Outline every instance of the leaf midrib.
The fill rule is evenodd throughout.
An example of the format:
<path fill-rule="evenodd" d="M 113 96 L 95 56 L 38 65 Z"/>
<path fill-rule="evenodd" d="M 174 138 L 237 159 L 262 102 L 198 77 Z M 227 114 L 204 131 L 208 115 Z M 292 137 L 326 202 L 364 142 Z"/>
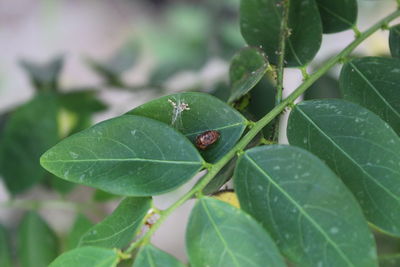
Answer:
<path fill-rule="evenodd" d="M 211 215 L 210 211 L 209 211 L 207 206 L 205 202 L 204 204 L 204 201 L 200 201 L 205 212 L 208 217 L 210 222 L 218 236 L 221 241 L 224 245 L 228 254 L 230 255 L 232 259 L 235 264 L 235 266 L 240 267 L 240 265 L 236 258 L 234 254 L 230 249 L 227 242 L 226 241 L 223 236 L 214 220 Z"/>
<path fill-rule="evenodd" d="M 294 199 L 282 188 L 271 178 L 271 176 L 266 173 L 263 169 L 259 167 L 255 161 L 246 153 L 244 155 L 255 168 L 269 180 L 271 184 L 275 186 L 288 200 L 292 203 L 307 220 L 319 231 L 326 240 L 338 253 L 348 264 L 350 266 L 354 266 L 348 258 L 343 252 L 329 236 L 325 232 L 320 226 L 303 208 L 300 204 L 299 205 L 295 199 Z"/>
<path fill-rule="evenodd" d="M 325 6 L 321 4 L 320 3 L 319 1 L 317 4 L 317 5 L 326 11 L 326 12 L 335 17 L 339 20 L 347 24 L 351 27 L 352 25 L 353 27 L 353 23 L 352 23 L 343 17 L 336 13 L 331 10 Z"/>
<path fill-rule="evenodd" d="M 97 162 L 143 162 L 160 163 L 175 164 L 196 165 L 201 165 L 201 162 L 181 161 L 160 160 L 154 159 L 133 158 L 108 159 L 102 158 L 98 158 L 94 159 L 80 159 L 60 160 L 43 160 L 40 162 L 45 163 L 76 163 Z"/>
<path fill-rule="evenodd" d="M 336 147 L 339 151 L 343 153 L 343 155 L 351 161 L 356 166 L 361 170 L 361 172 L 365 174 L 372 181 L 381 188 L 390 196 L 396 200 L 398 203 L 399 199 L 397 196 L 396 196 L 390 191 L 380 183 L 363 168 L 348 154 L 329 136 L 308 116 L 305 112 L 304 113 L 298 105 L 297 109 L 315 128 L 317 130 L 332 143 L 334 147 Z"/>
<path fill-rule="evenodd" d="M 367 78 L 353 63 L 354 62 L 350 62 L 349 65 L 351 65 L 353 68 L 359 75 L 367 84 L 376 94 L 389 108 L 400 120 L 400 113 L 396 110 L 394 108 L 379 91 Z"/>

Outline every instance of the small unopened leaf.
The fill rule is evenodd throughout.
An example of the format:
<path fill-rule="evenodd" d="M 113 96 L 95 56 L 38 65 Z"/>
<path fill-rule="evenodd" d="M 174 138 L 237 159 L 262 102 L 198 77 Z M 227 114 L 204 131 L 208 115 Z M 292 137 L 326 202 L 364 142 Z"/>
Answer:
<path fill-rule="evenodd" d="M 295 147 L 279 145 L 256 147 L 246 151 L 244 155 L 239 158 L 234 177 L 235 187 L 240 203 L 241 208 L 258 220 L 269 232 L 287 258 L 297 266 L 377 266 L 375 243 L 366 221 L 356 200 L 336 175 L 319 159 L 305 150 Z"/>
<path fill-rule="evenodd" d="M 289 19 L 287 31 L 281 33 L 281 23 L 284 1 L 280 0 L 241 0 L 240 11 L 240 21 L 241 31 L 244 38 L 249 45 L 260 47 L 266 53 L 269 61 L 273 64 L 277 64 L 279 51 L 280 36 L 283 34 L 290 35 L 286 42 L 285 57 L 288 67 L 303 66 L 312 60 L 320 48 L 322 37 L 322 25 L 316 2 L 313 0 L 304 0 L 290 1 Z"/>
<path fill-rule="evenodd" d="M 363 209 L 365 215 L 369 221 L 384 231 L 400 237 L 400 139 L 390 126 L 370 111 L 358 105 L 342 100 L 314 100 L 300 103 L 292 110 L 288 124 L 288 135 L 289 143 L 307 149 L 325 161 L 331 168 L 344 182 L 353 193 Z"/>
<path fill-rule="evenodd" d="M 69 181 L 97 188 L 113 194 L 131 196 L 145 196 L 159 194 L 169 191 L 183 184 L 195 175 L 203 167 L 203 160 L 192 144 L 183 136 L 175 130 L 164 124 L 148 118 L 130 115 L 126 115 L 105 121 L 65 139 L 45 153 L 41 158 L 42 166 L 57 176 Z"/>
<path fill-rule="evenodd" d="M 144 218 L 151 206 L 151 198 L 125 198 L 114 211 L 114 212 L 99 223 L 90 228 L 80 239 L 79 246 L 97 246 L 109 248 L 123 248 L 129 244 L 140 229 L 143 223 Z"/>
<path fill-rule="evenodd" d="M 88 218 L 81 214 L 78 214 L 75 220 L 71 230 L 67 238 L 66 245 L 66 250 L 70 250 L 75 248 L 77 247 L 82 236 L 84 234 L 93 226 L 93 224 Z"/>
<path fill-rule="evenodd" d="M 57 257 L 59 244 L 56 236 L 52 229 L 48 225 L 38 214 L 32 211 L 26 214 L 23 218 L 18 229 L 18 258 L 22 267 L 41 267 L 46 266 Z"/>
<path fill-rule="evenodd" d="M 340 80 L 340 87 L 344 99 L 357 103 L 369 109 L 386 121 L 400 135 L 400 59 L 372 57 L 366 57 L 353 60 L 346 64 L 341 71 Z"/>
<path fill-rule="evenodd" d="M 186 245 L 191 266 L 195 267 L 202 266 L 252 266 L 256 267 L 271 266 L 286 266 L 277 248 L 268 234 L 255 220 L 241 210 L 221 201 L 210 198 L 203 198 L 198 200 L 192 211 L 187 228 L 186 237 Z"/>
<path fill-rule="evenodd" d="M 12 266 L 11 257 L 10 243 L 8 242 L 10 241 L 6 230 L 1 224 L 0 227 L 0 266 L 5 267 L 10 267 Z"/>
<path fill-rule="evenodd" d="M 214 162 L 218 160 L 234 146 L 241 136 L 246 127 L 247 121 L 241 114 L 220 100 L 208 94 L 189 92 L 170 95 L 151 101 L 132 110 L 128 114 L 138 115 L 148 117 L 165 123 L 170 125 L 185 135 L 192 143 L 196 143 L 196 137 L 206 131 L 211 130 L 219 131 L 220 136 L 216 143 L 210 146 L 205 150 L 200 151 L 205 160 L 209 162 Z"/>
<path fill-rule="evenodd" d="M 48 267 L 90 267 L 116 267 L 119 260 L 117 251 L 109 249 L 96 247 L 81 247 L 64 253 L 55 259 Z"/>
<path fill-rule="evenodd" d="M 357 17 L 357 0 L 316 0 L 320 14 L 322 22 L 323 28 L 323 33 L 334 33 L 343 31 L 351 28 L 355 25 Z"/>
<path fill-rule="evenodd" d="M 184 267 L 185 265 L 180 262 L 175 258 L 171 255 L 157 248 L 156 248 L 150 244 L 148 244 L 140 249 L 139 253 L 137 254 L 136 258 L 132 267 L 153 267 L 157 266 L 168 267 Z"/>
<path fill-rule="evenodd" d="M 230 77 L 231 89 L 231 95 L 228 102 L 232 102 L 238 99 L 250 91 L 263 77 L 268 67 L 268 63 L 264 54 L 260 49 L 256 48 L 252 48 L 248 47 L 241 50 L 234 56 L 231 62 L 229 73 Z"/>
<path fill-rule="evenodd" d="M 394 26 L 390 29 L 389 42 L 390 51 L 392 56 L 392 57 L 399 58 L 400 58 L 400 24 Z"/>

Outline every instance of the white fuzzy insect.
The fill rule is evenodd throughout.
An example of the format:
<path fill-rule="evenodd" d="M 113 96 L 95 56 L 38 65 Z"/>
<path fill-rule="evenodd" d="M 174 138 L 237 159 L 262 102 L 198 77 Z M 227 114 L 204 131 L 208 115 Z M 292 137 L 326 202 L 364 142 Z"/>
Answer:
<path fill-rule="evenodd" d="M 175 128 L 179 129 L 183 128 L 182 118 L 181 117 L 183 112 L 190 109 L 189 105 L 186 103 L 181 101 L 180 99 L 176 100 L 176 102 L 170 99 L 168 99 L 168 102 L 171 103 L 171 104 L 173 108 L 173 112 L 171 120 L 171 125 Z"/>

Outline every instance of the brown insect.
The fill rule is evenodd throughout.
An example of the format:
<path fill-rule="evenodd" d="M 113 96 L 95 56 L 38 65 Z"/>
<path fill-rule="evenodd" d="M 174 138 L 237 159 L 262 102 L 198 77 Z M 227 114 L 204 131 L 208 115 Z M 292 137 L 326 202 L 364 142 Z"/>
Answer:
<path fill-rule="evenodd" d="M 205 150 L 211 145 L 215 143 L 219 139 L 220 135 L 221 134 L 217 131 L 213 130 L 209 130 L 202 133 L 196 137 L 196 145 L 199 149 L 204 150 Z"/>

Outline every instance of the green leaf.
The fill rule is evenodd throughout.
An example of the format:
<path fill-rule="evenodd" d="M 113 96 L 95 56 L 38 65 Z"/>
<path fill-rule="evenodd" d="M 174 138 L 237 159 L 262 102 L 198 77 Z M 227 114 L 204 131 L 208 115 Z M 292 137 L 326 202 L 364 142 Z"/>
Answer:
<path fill-rule="evenodd" d="M 12 265 L 11 259 L 11 255 L 9 239 L 7 232 L 7 231 L 1 224 L 0 227 L 0 266 L 5 267 L 11 267 Z"/>
<path fill-rule="evenodd" d="M 58 140 L 58 130 L 56 118 L 58 107 L 55 96 L 48 94 L 40 94 L 30 101 L 16 109 L 10 116 L 7 121 L 0 142 L 0 159 L 1 171 L 8 189 L 13 193 L 19 193 L 29 188 L 44 178 L 46 174 L 45 170 L 41 168 L 38 160 L 41 154 L 56 143 Z"/>
<path fill-rule="evenodd" d="M 378 115 L 389 124 L 400 135 L 400 59 L 372 57 L 356 59 L 351 61 L 344 66 L 341 72 L 340 79 L 340 86 L 344 99 L 357 103 L 369 109 Z"/>
<path fill-rule="evenodd" d="M 262 79 L 266 72 L 269 65 L 267 60 L 264 55 L 264 54 L 260 49 L 256 48 L 247 47 L 239 51 L 233 58 L 231 62 L 229 73 L 230 77 L 231 89 L 231 95 L 228 102 L 232 102 L 238 99 L 247 93 Z"/>
<path fill-rule="evenodd" d="M 279 51 L 279 41 L 281 33 L 280 29 L 283 8 L 281 0 L 241 0 L 240 11 L 240 19 L 241 31 L 244 38 L 249 45 L 259 47 L 264 50 L 269 60 L 273 64 L 277 65 L 277 51 Z M 298 0 L 296 1 L 290 1 L 289 19 L 288 26 L 290 30 L 290 35 L 286 43 L 286 49 L 285 58 L 288 67 L 304 66 L 314 58 L 320 47 L 322 38 L 322 25 L 317 6 L 314 0 Z"/>
<path fill-rule="evenodd" d="M 400 24 L 399 24 L 390 28 L 389 40 L 389 44 L 390 50 L 392 57 L 400 58 Z"/>
<path fill-rule="evenodd" d="M 379 266 L 382 267 L 396 267 L 400 266 L 400 254 L 396 254 L 392 255 L 381 255 L 379 258 Z"/>
<path fill-rule="evenodd" d="M 250 93 L 251 97 L 250 98 L 250 102 L 246 110 L 250 115 L 250 120 L 257 121 L 263 117 L 275 107 L 275 90 L 274 86 L 270 80 L 265 77 L 254 87 Z M 268 124 L 262 131 L 264 137 L 269 138 L 273 132 L 272 125 Z"/>
<path fill-rule="evenodd" d="M 63 56 L 59 56 L 44 64 L 40 64 L 25 60 L 21 60 L 20 64 L 25 70 L 29 74 L 31 82 L 35 89 L 39 91 L 54 91 L 58 90 L 59 85 L 58 84 L 59 77 L 64 63 L 64 59 Z"/>
<path fill-rule="evenodd" d="M 252 218 L 241 210 L 221 201 L 206 197 L 197 201 L 195 206 L 192 211 L 187 228 L 186 237 L 186 244 L 191 266 L 195 267 L 202 266 L 286 266 L 278 250 L 266 231 Z"/>
<path fill-rule="evenodd" d="M 143 223 L 143 221 L 148 211 L 151 207 L 151 198 L 125 198 L 114 211 L 114 212 L 99 223 L 90 228 L 80 239 L 79 246 L 96 246 L 110 248 L 124 248 L 131 242 L 140 229 Z"/>
<path fill-rule="evenodd" d="M 351 28 L 355 25 L 357 18 L 357 0 L 316 0 L 320 14 L 322 22 L 323 28 L 323 33 L 334 33 L 343 31 Z"/>
<path fill-rule="evenodd" d="M 235 186 L 241 207 L 259 221 L 268 231 L 280 247 L 281 251 L 297 266 L 377 266 L 376 251 L 374 240 L 358 204 L 352 195 L 332 171 L 319 159 L 305 150 L 295 147 L 279 145 L 256 147 L 246 151 L 244 155 L 239 158 L 234 177 Z"/>
<path fill-rule="evenodd" d="M 69 181 L 97 188 L 113 194 L 131 196 L 146 196 L 160 194 L 174 189 L 191 179 L 203 166 L 203 160 L 191 143 L 178 132 L 164 124 L 148 118 L 130 115 L 126 115 L 102 122 L 92 127 L 65 139 L 45 153 L 40 159 L 43 167 L 57 176 Z"/>
<path fill-rule="evenodd" d="M 103 111 L 107 108 L 106 104 L 101 101 L 97 98 L 97 93 L 95 90 L 86 89 L 80 90 L 63 93 L 59 95 L 59 100 L 62 107 L 70 111 L 82 114 L 98 112 Z"/>
<path fill-rule="evenodd" d="M 31 211 L 24 216 L 18 229 L 18 257 L 20 261 L 21 267 L 41 267 L 46 266 L 57 257 L 59 244 L 56 235 L 43 219 L 35 212 Z"/>
<path fill-rule="evenodd" d="M 67 252 L 62 254 L 53 261 L 48 267 L 72 267 L 70 266 L 79 267 L 115 267 L 119 261 L 118 254 L 116 250 L 112 250 L 103 248 L 95 247 L 82 247 Z"/>
<path fill-rule="evenodd" d="M 185 265 L 180 262 L 175 258 L 169 254 L 157 248 L 156 248 L 150 244 L 149 244 L 142 247 L 137 255 L 134 263 L 132 267 L 148 267 L 146 266 L 153 267 L 157 266 L 168 267 L 184 267 Z"/>
<path fill-rule="evenodd" d="M 180 93 L 162 97 L 158 99 L 151 101 L 132 110 L 128 114 L 138 115 L 148 117 L 162 122 L 171 125 L 187 137 L 190 141 L 194 143 L 197 136 L 202 133 L 209 130 L 214 130 L 219 131 L 220 137 L 218 141 L 207 149 L 200 152 L 204 159 L 209 162 L 215 162 L 230 150 L 234 146 L 241 136 L 247 124 L 246 119 L 238 112 L 218 99 L 208 94 L 193 92 L 188 93 Z M 186 103 L 189 109 L 183 109 Z M 175 109 L 173 103 L 177 106 Z"/>
<path fill-rule="evenodd" d="M 326 162 L 344 182 L 358 200 L 368 220 L 383 230 L 400 237 L 400 139 L 390 126 L 373 113 L 362 107 L 343 100 L 316 100 L 302 102 L 295 107 L 291 113 L 288 124 L 288 143 L 302 147 L 312 152 Z"/>
<path fill-rule="evenodd" d="M 326 98 L 341 98 L 338 79 L 333 76 L 334 75 L 329 74 L 325 74 L 320 78 L 305 92 L 304 97 L 305 100 L 317 99 Z"/>
<path fill-rule="evenodd" d="M 107 106 L 96 97 L 97 92 L 93 90 L 84 89 L 86 90 L 73 91 L 57 95 L 62 109 L 59 115 L 59 123 L 60 127 L 61 137 L 65 137 L 83 130 L 91 126 L 92 124 L 92 117 L 93 113 L 100 112 L 106 110 Z"/>
<path fill-rule="evenodd" d="M 75 221 L 69 234 L 67 239 L 66 246 L 66 250 L 70 250 L 75 248 L 77 247 L 82 236 L 84 234 L 93 226 L 93 224 L 87 217 L 82 214 L 78 214 L 75 219 Z"/>
<path fill-rule="evenodd" d="M 202 192 L 204 195 L 208 195 L 212 194 L 216 192 L 232 177 L 235 165 L 236 165 L 236 160 L 232 160 L 224 166 L 218 173 L 207 185 L 203 190 Z"/>
<path fill-rule="evenodd" d="M 106 192 L 98 189 L 93 193 L 93 195 L 92 199 L 97 202 L 106 202 L 119 197 L 119 196 L 112 194 Z"/>

